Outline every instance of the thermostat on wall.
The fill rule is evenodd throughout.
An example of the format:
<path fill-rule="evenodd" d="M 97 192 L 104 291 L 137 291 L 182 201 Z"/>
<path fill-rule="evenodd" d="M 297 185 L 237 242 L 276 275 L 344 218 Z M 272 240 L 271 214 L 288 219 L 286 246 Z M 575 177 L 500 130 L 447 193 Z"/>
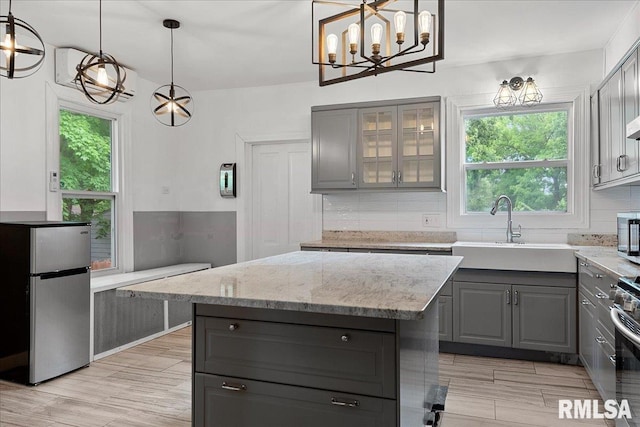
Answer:
<path fill-rule="evenodd" d="M 236 198 L 236 163 L 228 163 L 226 164 L 222 164 L 220 168 L 220 195 L 223 197 L 232 198 Z"/>

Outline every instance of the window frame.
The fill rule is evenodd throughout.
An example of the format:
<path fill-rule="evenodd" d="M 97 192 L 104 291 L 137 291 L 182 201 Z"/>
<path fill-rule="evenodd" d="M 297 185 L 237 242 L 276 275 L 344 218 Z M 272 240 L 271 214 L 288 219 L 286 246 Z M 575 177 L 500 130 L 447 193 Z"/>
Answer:
<path fill-rule="evenodd" d="M 513 211 L 519 214 L 544 215 L 567 214 L 574 210 L 572 194 L 574 186 L 572 170 L 573 166 L 572 157 L 574 143 L 572 130 L 573 104 L 568 102 L 561 103 L 545 104 L 539 106 L 504 109 L 488 108 L 482 109 L 464 110 L 461 117 L 464 129 L 464 122 L 466 118 L 501 116 L 524 113 L 567 112 L 567 154 L 566 159 L 493 162 L 471 163 L 466 163 L 466 144 L 465 140 L 466 132 L 462 131 L 462 153 L 463 157 L 462 164 L 463 169 L 462 200 L 462 211 L 464 215 L 485 214 L 486 212 L 468 212 L 466 208 L 467 196 L 467 171 L 474 170 L 527 169 L 545 167 L 567 167 L 567 212 L 553 211 L 531 211 L 527 212 Z M 487 205 L 487 212 L 491 207 Z"/>
<path fill-rule="evenodd" d="M 533 107 L 520 107 L 512 108 L 507 112 L 536 111 L 557 111 L 560 107 L 568 110 L 567 149 L 567 212 L 513 212 L 514 224 L 522 224 L 523 229 L 577 229 L 588 228 L 589 220 L 589 152 L 590 148 L 589 121 L 589 88 L 576 88 L 554 89 L 545 89 L 545 102 Z M 493 94 L 484 94 L 464 97 L 452 97 L 447 100 L 447 179 L 449 191 L 447 193 L 447 226 L 451 228 L 467 228 L 480 230 L 504 230 L 506 221 L 501 217 L 504 213 L 498 212 L 499 218 L 494 218 L 483 212 L 465 212 L 466 188 L 465 117 L 504 114 L 505 110 L 496 110 L 492 103 Z M 528 165 L 547 166 L 552 165 L 556 160 L 531 161 Z M 505 165 L 524 162 L 505 162 L 498 165 L 486 164 L 488 168 L 504 168 Z"/>
<path fill-rule="evenodd" d="M 46 220 L 58 221 L 62 220 L 62 198 L 76 195 L 86 198 L 106 198 L 113 197 L 112 230 L 113 245 L 112 267 L 91 272 L 92 277 L 121 273 L 133 270 L 133 223 L 132 198 L 129 189 L 128 180 L 131 175 L 130 153 L 131 137 L 131 106 L 120 102 L 95 108 L 77 91 L 65 88 L 54 88 L 47 84 L 46 93 L 47 149 L 47 166 L 46 178 L 48 182 L 51 172 L 60 172 L 59 114 L 62 109 L 112 120 L 112 149 L 111 192 L 62 190 L 50 191 L 47 183 Z"/>

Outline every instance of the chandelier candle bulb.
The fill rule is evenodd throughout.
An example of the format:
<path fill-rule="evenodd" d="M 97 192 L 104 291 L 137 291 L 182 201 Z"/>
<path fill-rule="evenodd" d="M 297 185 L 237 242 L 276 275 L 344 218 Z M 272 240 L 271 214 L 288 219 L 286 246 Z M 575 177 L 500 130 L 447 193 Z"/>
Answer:
<path fill-rule="evenodd" d="M 431 13 L 428 11 L 422 11 L 418 17 L 420 32 L 420 39 L 422 44 L 425 45 L 429 43 L 431 24 Z"/>
<path fill-rule="evenodd" d="M 327 37 L 327 49 L 329 60 L 330 63 L 334 63 L 336 62 L 336 58 L 338 42 L 338 37 L 334 34 L 329 34 Z"/>
<path fill-rule="evenodd" d="M 383 32 L 383 28 L 381 24 L 376 23 L 371 26 L 372 51 L 373 55 L 372 57 L 377 63 L 381 59 L 380 55 L 380 46 Z"/>
<path fill-rule="evenodd" d="M 396 41 L 399 46 L 404 42 L 405 33 L 406 19 L 406 13 L 402 11 L 397 11 L 394 16 L 394 21 L 396 32 Z"/>
<path fill-rule="evenodd" d="M 357 53 L 360 31 L 360 27 L 357 23 L 353 23 L 348 26 L 349 47 L 351 55 L 355 55 Z"/>

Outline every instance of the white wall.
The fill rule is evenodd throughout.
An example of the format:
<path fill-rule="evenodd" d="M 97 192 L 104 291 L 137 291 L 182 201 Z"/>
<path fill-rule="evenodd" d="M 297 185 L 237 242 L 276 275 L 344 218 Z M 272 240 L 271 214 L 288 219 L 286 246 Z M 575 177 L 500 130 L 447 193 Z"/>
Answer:
<path fill-rule="evenodd" d="M 47 171 L 46 104 L 45 97 L 47 85 L 58 98 L 86 104 L 95 108 L 103 108 L 89 103 L 74 89 L 56 85 L 54 75 L 54 47 L 47 45 L 45 63 L 37 73 L 27 78 L 10 80 L 0 77 L 0 211 L 31 211 L 44 212 L 46 208 L 47 182 Z M 182 129 L 169 129 L 156 121 L 150 111 L 150 97 L 153 90 L 160 85 L 138 78 L 136 97 L 124 103 L 118 102 L 112 107 L 124 112 L 131 111 L 132 120 L 130 160 L 131 174 L 128 184 L 132 190 L 133 210 L 178 210 L 179 197 L 174 184 L 178 173 L 177 161 L 184 138 Z M 170 194 L 162 194 L 162 186 L 170 187 Z"/>
<path fill-rule="evenodd" d="M 455 68 L 441 67 L 436 74 L 393 73 L 320 88 L 316 82 L 267 87 L 201 92 L 197 93 L 197 113 L 189 128 L 188 149 L 181 153 L 182 182 L 180 206 L 184 210 L 245 210 L 241 193 L 238 200 L 223 200 L 217 194 L 216 174 L 220 163 L 237 161 L 240 181 L 244 175 L 242 150 L 237 147 L 246 141 L 310 138 L 310 106 L 317 105 L 438 95 L 444 97 L 478 94 L 494 94 L 501 80 L 517 75 L 534 77 L 543 92 L 555 88 L 580 87 L 592 89 L 600 83 L 602 76 L 602 50 L 521 59 Z M 324 195 L 323 200 L 323 229 L 362 230 L 434 230 L 422 227 L 422 213 L 439 213 L 441 231 L 446 229 L 446 196 L 441 193 L 370 193 L 366 194 Z M 633 208 L 635 191 L 630 187 L 592 193 L 592 231 L 614 233 L 616 212 Z M 497 239 L 504 234 L 503 218 L 488 219 L 488 228 L 483 230 L 457 230 L 460 239 Z M 566 241 L 566 233 L 590 231 L 561 229 L 542 231 L 528 229 L 528 240 Z"/>
<path fill-rule="evenodd" d="M 635 42 L 640 38 L 640 1 L 638 1 L 635 6 L 620 25 L 606 45 L 603 52 L 604 58 L 603 77 L 609 73 L 624 56 Z"/>

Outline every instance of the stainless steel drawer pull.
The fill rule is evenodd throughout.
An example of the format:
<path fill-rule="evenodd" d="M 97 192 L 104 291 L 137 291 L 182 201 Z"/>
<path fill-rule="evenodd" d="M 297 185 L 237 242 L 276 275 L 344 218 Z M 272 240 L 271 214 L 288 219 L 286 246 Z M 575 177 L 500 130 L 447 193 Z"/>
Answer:
<path fill-rule="evenodd" d="M 239 326 L 237 323 L 233 323 L 229 325 L 229 330 L 232 331 L 236 330 L 240 327 Z"/>
<path fill-rule="evenodd" d="M 511 304 L 510 290 L 507 290 L 506 293 L 506 303 L 507 305 Z"/>
<path fill-rule="evenodd" d="M 246 386 L 244 384 L 240 384 L 238 385 L 225 382 L 223 382 L 221 388 L 226 390 L 235 391 L 244 391 L 246 390 Z"/>
<path fill-rule="evenodd" d="M 615 366 L 616 362 L 616 355 L 614 354 L 609 356 L 609 359 Z"/>
<path fill-rule="evenodd" d="M 580 263 L 580 267 L 581 266 L 585 267 L 589 265 L 586 263 L 581 261 Z"/>
<path fill-rule="evenodd" d="M 587 299 L 583 299 L 581 302 L 582 305 L 590 305 L 590 303 Z"/>
<path fill-rule="evenodd" d="M 341 336 L 341 340 L 344 342 L 348 342 L 350 340 L 350 336 L 347 334 L 345 334 Z"/>
<path fill-rule="evenodd" d="M 514 305 L 518 305 L 519 301 L 519 293 L 516 289 L 516 291 L 514 291 Z"/>
<path fill-rule="evenodd" d="M 595 340 L 597 343 L 602 344 L 607 343 L 606 339 L 605 339 L 601 336 L 599 336 L 595 338 Z"/>
<path fill-rule="evenodd" d="M 355 174 L 353 171 L 351 174 L 351 179 L 352 185 L 355 185 L 356 184 L 355 179 Z"/>
<path fill-rule="evenodd" d="M 595 277 L 598 279 L 602 279 L 604 276 L 601 274 L 597 274 L 596 272 Z"/>
<path fill-rule="evenodd" d="M 595 298 L 602 299 L 606 299 L 610 297 L 606 294 L 602 292 L 598 292 L 595 296 L 597 297 Z"/>
<path fill-rule="evenodd" d="M 335 398 L 331 398 L 331 404 L 334 405 L 339 406 L 354 407 L 358 407 L 359 405 L 359 401 L 357 400 L 345 401 L 347 400 L 339 400 Z"/>

